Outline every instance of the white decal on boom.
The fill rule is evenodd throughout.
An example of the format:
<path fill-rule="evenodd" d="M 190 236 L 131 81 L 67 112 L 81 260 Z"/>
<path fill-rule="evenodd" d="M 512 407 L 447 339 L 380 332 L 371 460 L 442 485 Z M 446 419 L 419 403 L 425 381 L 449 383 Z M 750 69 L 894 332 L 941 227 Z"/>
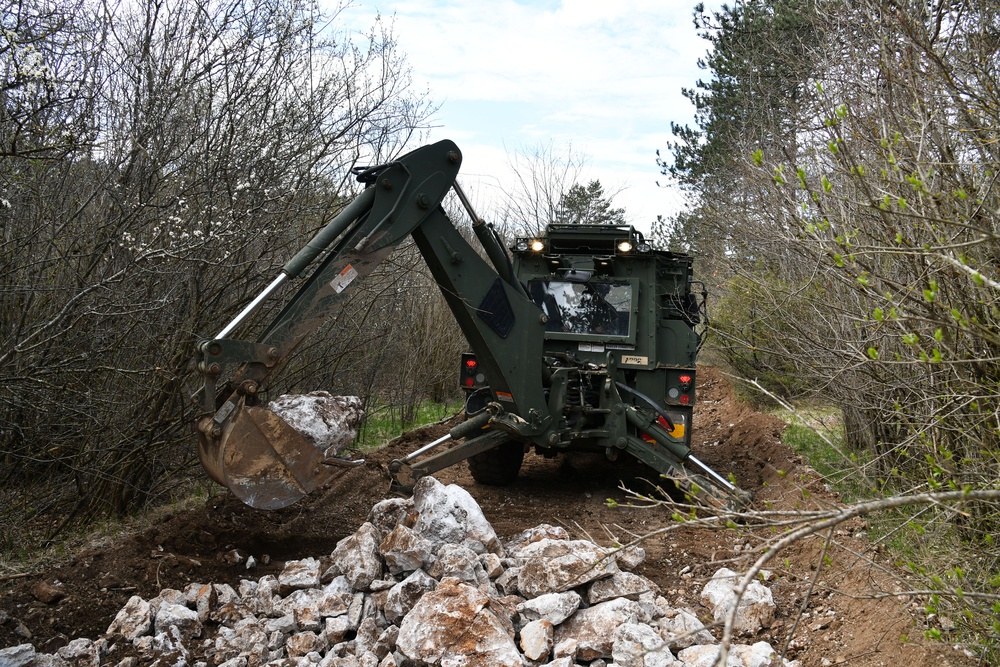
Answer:
<path fill-rule="evenodd" d="M 359 275 L 356 269 L 349 263 L 331 282 L 330 285 L 338 295 Z"/>

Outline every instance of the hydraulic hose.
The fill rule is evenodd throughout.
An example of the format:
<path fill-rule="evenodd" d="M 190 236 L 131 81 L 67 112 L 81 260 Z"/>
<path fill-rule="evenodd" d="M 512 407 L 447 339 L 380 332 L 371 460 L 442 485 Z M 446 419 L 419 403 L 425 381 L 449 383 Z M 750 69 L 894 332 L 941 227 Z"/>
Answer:
<path fill-rule="evenodd" d="M 670 431 L 674 430 L 675 426 L 671 418 L 653 399 L 621 382 L 615 382 L 617 388 L 645 402 L 658 414 L 665 419 Z"/>

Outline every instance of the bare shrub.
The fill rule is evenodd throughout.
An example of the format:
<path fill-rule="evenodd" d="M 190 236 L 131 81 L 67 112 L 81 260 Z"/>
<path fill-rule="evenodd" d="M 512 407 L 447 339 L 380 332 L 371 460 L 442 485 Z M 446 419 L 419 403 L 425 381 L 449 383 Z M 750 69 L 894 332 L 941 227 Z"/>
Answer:
<path fill-rule="evenodd" d="M 1 481 L 19 501 L 4 515 L 14 523 L 52 512 L 70 518 L 125 512 L 166 496 L 195 459 L 188 400 L 192 344 L 218 330 L 304 241 L 353 195 L 349 170 L 358 160 L 376 162 L 393 156 L 422 126 L 431 108 L 421 95 L 410 92 L 408 72 L 389 26 L 379 23 L 361 38 L 334 31 L 336 14 L 325 16 L 310 3 L 290 0 L 256 2 L 178 0 L 152 3 L 45 4 L 2 3 L 3 31 L 0 47 L 4 154 L 0 155 L 0 309 L 6 322 L 0 341 L 0 447 L 8 464 Z"/>
<path fill-rule="evenodd" d="M 740 9 L 799 13 L 817 39 L 809 54 L 810 69 L 796 75 L 793 95 L 768 94 L 749 68 L 727 73 L 760 96 L 748 102 L 745 116 L 754 128 L 736 136 L 707 123 L 702 126 L 722 149 L 697 164 L 707 168 L 688 179 L 698 208 L 676 223 L 698 248 L 706 248 L 708 274 L 717 290 L 714 343 L 736 369 L 782 396 L 814 394 L 843 408 L 848 445 L 860 463 L 858 484 L 873 493 L 904 494 L 995 490 L 1000 476 L 1000 437 L 998 433 L 998 311 L 997 160 L 998 95 L 996 45 L 1000 15 L 995 4 L 975 1 L 935 5 L 901 2 L 811 3 L 751 2 Z M 954 591 L 992 592 L 1000 566 L 992 547 L 1000 520 L 993 495 L 959 512 L 932 504 L 918 512 L 901 509 L 886 513 L 878 535 L 899 547 L 900 562 L 966 611 L 964 626 L 990 642 L 992 615 L 989 604 Z M 727 89 L 716 89 L 704 107 L 715 122 L 726 118 Z M 795 53 L 774 39 L 777 22 L 756 32 L 756 39 L 772 37 L 765 50 L 790 59 Z M 717 29 L 732 30 L 737 42 L 747 24 L 734 9 Z M 777 116 L 755 116 L 766 100 L 782 112 Z M 732 58 L 711 60 L 723 66 L 748 62 Z M 712 45 L 729 48 L 733 42 L 719 38 Z"/>

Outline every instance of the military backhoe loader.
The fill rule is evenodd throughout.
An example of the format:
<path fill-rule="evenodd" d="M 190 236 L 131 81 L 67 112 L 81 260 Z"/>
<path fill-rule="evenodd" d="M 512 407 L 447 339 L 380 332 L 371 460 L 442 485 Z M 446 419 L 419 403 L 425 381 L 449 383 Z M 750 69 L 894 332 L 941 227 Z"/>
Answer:
<path fill-rule="evenodd" d="M 408 237 L 414 240 L 472 349 L 460 361 L 459 378 L 466 395 L 466 420 L 440 439 L 389 465 L 397 485 L 409 487 L 420 477 L 465 460 L 478 483 L 505 484 L 514 480 L 528 450 L 546 456 L 575 451 L 601 451 L 610 459 L 629 454 L 672 481 L 694 501 L 719 506 L 743 503 L 746 494 L 692 456 L 690 445 L 697 355 L 704 321 L 704 291 L 695 290 L 690 256 L 656 250 L 630 226 L 551 224 L 543 234 L 515 239 L 510 255 L 493 228 L 478 217 L 456 181 L 463 156 L 454 142 L 443 141 L 417 149 L 387 164 L 355 171 L 366 188 L 285 265 L 279 275 L 220 334 L 197 345 L 197 367 L 205 382 L 192 399 L 202 408 L 196 423 L 201 461 L 208 474 L 254 508 L 275 509 L 289 505 L 329 480 L 339 467 L 359 463 L 327 456 L 259 402 L 264 386 L 303 340 L 339 311 L 346 294 Z M 264 301 L 305 273 L 296 291 L 254 342 L 230 337 Z M 469 216 L 484 259 L 445 214 L 441 200 L 453 190 Z"/>

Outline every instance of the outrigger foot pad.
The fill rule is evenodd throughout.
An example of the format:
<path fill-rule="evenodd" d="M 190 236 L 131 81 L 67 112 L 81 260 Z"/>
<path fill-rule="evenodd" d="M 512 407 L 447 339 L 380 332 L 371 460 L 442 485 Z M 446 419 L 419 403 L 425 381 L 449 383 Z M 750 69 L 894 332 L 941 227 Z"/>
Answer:
<path fill-rule="evenodd" d="M 350 459 L 333 456 L 330 456 L 323 459 L 322 462 L 324 465 L 343 468 L 354 468 L 364 464 L 367 459 Z"/>

